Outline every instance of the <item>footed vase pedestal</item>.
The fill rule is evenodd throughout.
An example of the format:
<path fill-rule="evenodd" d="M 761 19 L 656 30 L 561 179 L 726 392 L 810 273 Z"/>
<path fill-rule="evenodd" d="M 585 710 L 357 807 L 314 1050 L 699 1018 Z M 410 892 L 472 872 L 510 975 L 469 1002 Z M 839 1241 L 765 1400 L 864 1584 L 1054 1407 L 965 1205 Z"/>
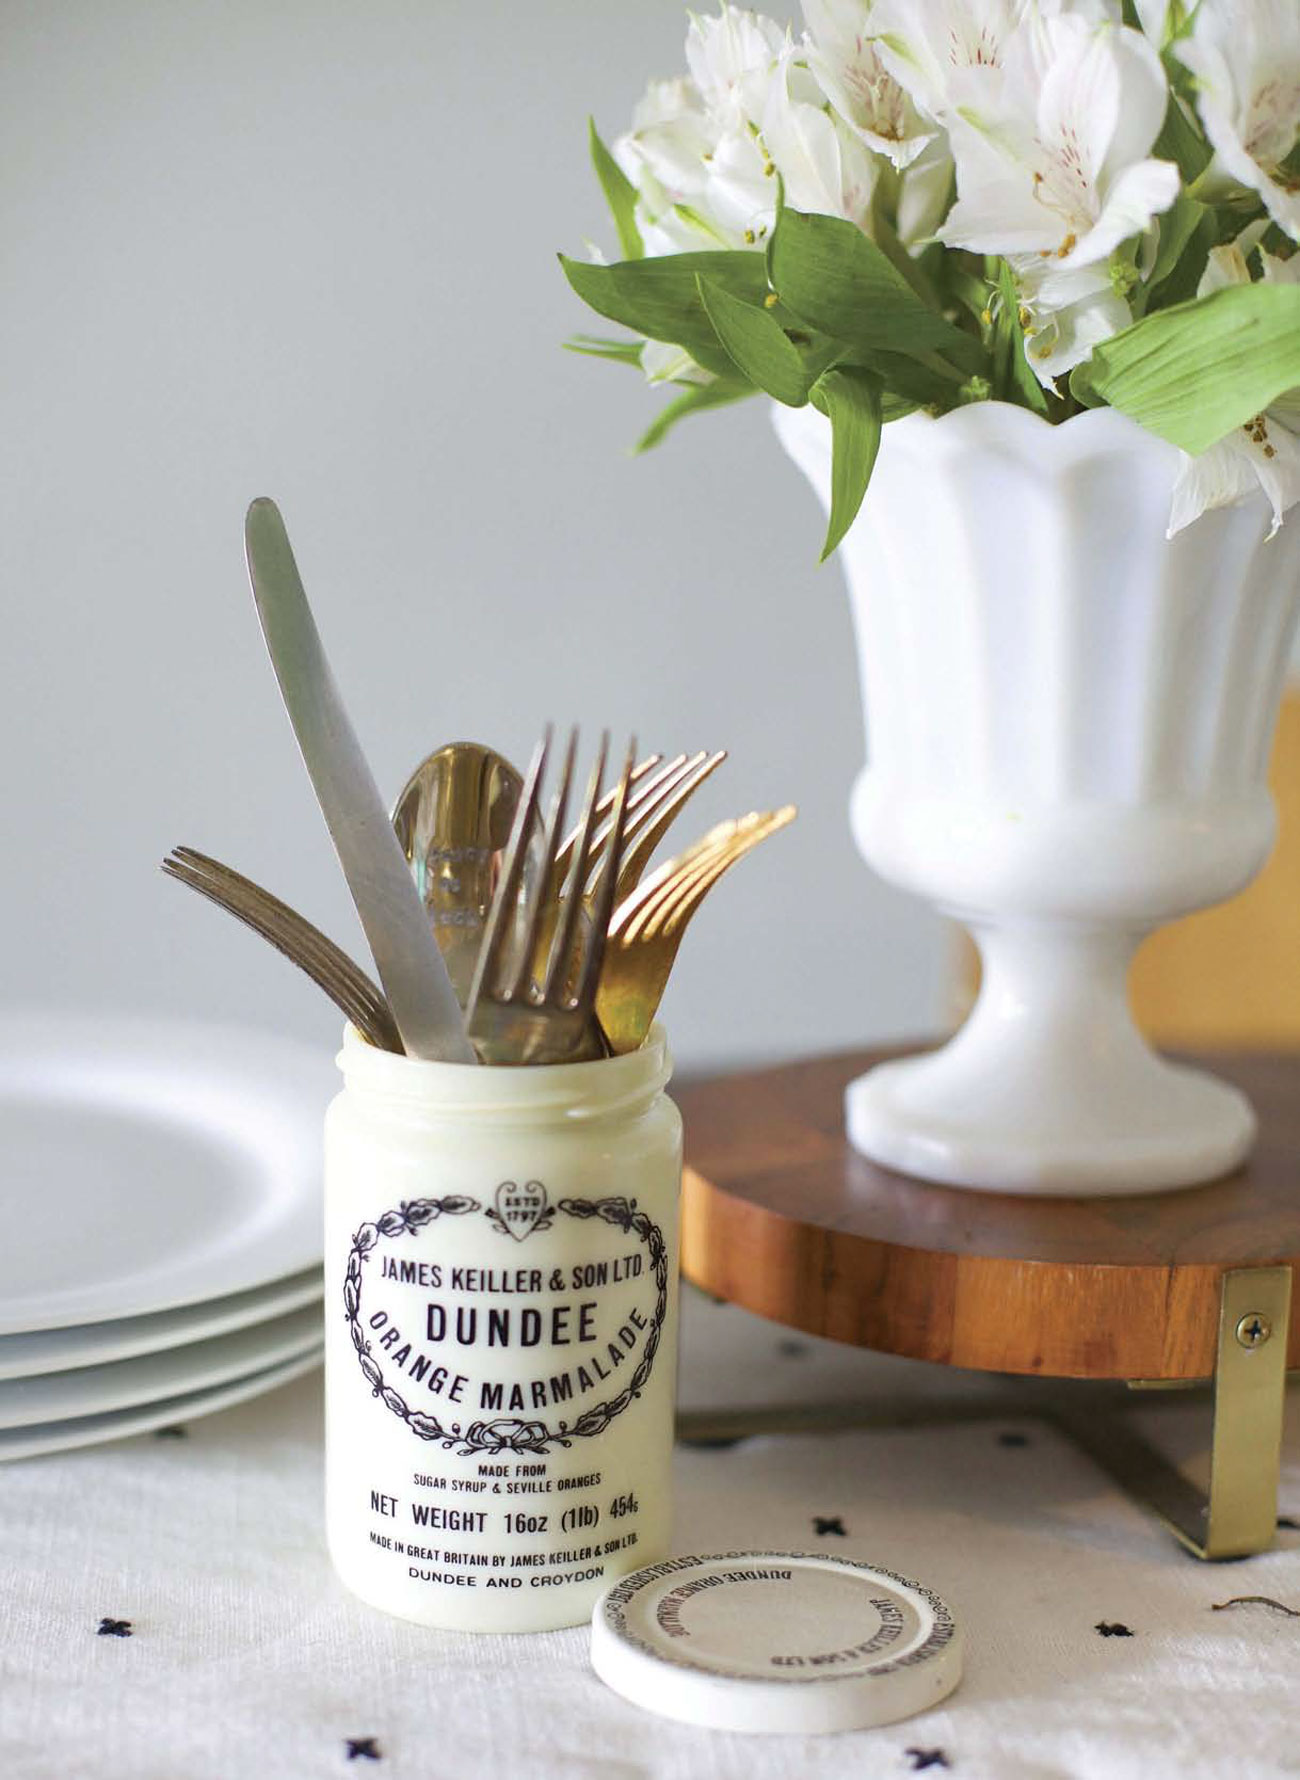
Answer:
<path fill-rule="evenodd" d="M 1165 537 L 1179 453 L 1113 410 L 1091 410 L 1055 428 L 1017 406 L 980 402 L 937 419 L 917 413 L 887 427 L 872 485 L 840 552 L 851 597 L 864 700 L 868 758 L 851 800 L 854 837 L 872 868 L 968 925 L 985 967 L 978 1004 L 957 1037 L 929 1056 L 879 1065 L 848 1086 L 845 1117 L 853 1146 L 877 1162 L 933 1181 L 994 1191 L 1079 1196 L 1143 1193 L 1211 1180 L 1240 1164 L 1253 1143 L 1255 1120 L 1245 1096 L 1206 1073 L 1161 1060 L 1136 1031 L 1127 1003 L 1127 965 L 1146 932 L 1243 889 L 1268 857 L 1275 826 L 1266 768 L 1300 597 L 1300 521 L 1271 538 L 1264 498 L 1208 513 L 1171 539 Z M 776 411 L 777 433 L 825 502 L 830 486 L 830 426 L 813 409 Z"/>

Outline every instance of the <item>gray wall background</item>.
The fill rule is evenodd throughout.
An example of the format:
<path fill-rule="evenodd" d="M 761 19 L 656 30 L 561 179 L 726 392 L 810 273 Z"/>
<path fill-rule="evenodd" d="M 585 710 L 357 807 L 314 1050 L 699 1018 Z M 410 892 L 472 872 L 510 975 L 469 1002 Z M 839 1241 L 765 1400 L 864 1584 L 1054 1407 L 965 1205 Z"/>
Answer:
<path fill-rule="evenodd" d="M 801 820 L 731 876 L 695 924 L 666 1007 L 679 1062 L 696 1068 L 931 1029 L 940 1015 L 947 958 L 937 918 L 874 881 L 851 847 L 845 806 L 863 748 L 847 606 L 837 566 L 815 567 L 821 518 L 756 403 L 695 420 L 644 460 L 627 452 L 657 404 L 634 372 L 563 353 L 565 334 L 593 325 L 555 267 L 555 250 L 615 245 L 584 149 L 587 112 L 616 135 L 649 75 L 678 73 L 686 19 L 679 0 L 331 4 L 321 0 L 0 0 L 0 549 L 7 601 L 0 724 L 5 754 L 3 1000 L 195 1013 L 332 1040 L 338 1023 L 322 997 L 259 942 L 157 872 L 165 848 L 183 840 L 240 865 L 363 955 L 363 944 L 274 685 L 243 578 L 242 513 L 252 495 L 271 492 L 283 506 L 323 633 L 380 784 L 392 793 L 428 747 L 461 735 L 490 741 L 520 760 L 546 718 L 635 731 L 647 750 L 727 745 L 733 757 L 694 803 L 680 841 L 729 813 L 796 800 Z"/>

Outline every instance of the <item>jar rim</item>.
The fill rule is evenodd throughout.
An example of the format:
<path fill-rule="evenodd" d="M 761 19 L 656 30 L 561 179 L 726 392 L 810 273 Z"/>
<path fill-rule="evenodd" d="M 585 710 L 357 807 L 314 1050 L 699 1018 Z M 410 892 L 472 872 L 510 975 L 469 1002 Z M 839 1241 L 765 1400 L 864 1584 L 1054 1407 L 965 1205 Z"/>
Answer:
<path fill-rule="evenodd" d="M 672 1074 L 672 1063 L 663 1026 L 655 1022 L 639 1050 L 592 1061 L 524 1067 L 470 1065 L 421 1059 L 378 1049 L 349 1023 L 337 1058 L 346 1086 L 385 1098 L 393 1098 L 443 1115 L 497 1113 L 531 1116 L 595 1117 L 653 1097 L 665 1087 Z"/>

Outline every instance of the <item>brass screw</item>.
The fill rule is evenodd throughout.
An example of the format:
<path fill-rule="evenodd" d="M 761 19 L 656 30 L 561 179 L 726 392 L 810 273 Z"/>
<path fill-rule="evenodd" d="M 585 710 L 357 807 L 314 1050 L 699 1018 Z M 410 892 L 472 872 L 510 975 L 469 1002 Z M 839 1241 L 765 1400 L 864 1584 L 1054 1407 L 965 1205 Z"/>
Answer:
<path fill-rule="evenodd" d="M 1270 1339 L 1272 1332 L 1272 1324 L 1268 1318 L 1253 1312 L 1242 1316 L 1237 1323 L 1235 1332 L 1238 1343 L 1245 1348 L 1253 1350 L 1262 1346 Z"/>

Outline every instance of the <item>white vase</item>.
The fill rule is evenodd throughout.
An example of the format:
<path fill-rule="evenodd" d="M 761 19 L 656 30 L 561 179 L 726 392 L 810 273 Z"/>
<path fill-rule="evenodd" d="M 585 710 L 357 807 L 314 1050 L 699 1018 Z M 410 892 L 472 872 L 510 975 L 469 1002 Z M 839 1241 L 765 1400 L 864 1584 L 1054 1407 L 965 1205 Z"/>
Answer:
<path fill-rule="evenodd" d="M 851 799 L 854 837 L 871 867 L 967 924 L 980 946 L 984 977 L 976 1008 L 955 1039 L 927 1057 L 881 1065 L 849 1086 L 846 1109 L 850 1141 L 873 1160 L 925 1178 L 988 1190 L 1082 1196 L 1145 1192 L 1194 1184 L 1227 1173 L 1249 1153 L 1256 1122 L 1245 1096 L 1206 1073 L 1157 1058 L 1132 1024 L 1125 979 L 1136 944 L 1161 923 L 1236 893 L 1258 872 L 1272 846 L 1275 818 L 1265 776 L 1300 594 L 1300 515 L 1271 540 L 1265 500 L 1214 511 L 1165 539 L 1178 452 L 1111 409 L 1089 411 L 1056 428 L 1014 405 L 982 402 L 937 419 L 918 413 L 888 426 L 864 506 L 839 550 L 851 596 L 868 735 L 868 759 Z M 826 503 L 830 474 L 830 426 L 815 410 L 776 410 L 780 440 Z"/>

